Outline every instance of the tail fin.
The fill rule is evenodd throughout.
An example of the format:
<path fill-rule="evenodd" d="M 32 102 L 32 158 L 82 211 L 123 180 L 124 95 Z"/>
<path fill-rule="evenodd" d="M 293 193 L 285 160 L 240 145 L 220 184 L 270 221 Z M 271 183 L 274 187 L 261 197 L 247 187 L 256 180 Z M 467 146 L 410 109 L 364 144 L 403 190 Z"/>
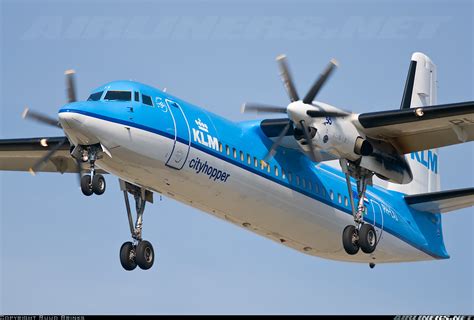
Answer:
<path fill-rule="evenodd" d="M 429 57 L 422 53 L 415 52 L 412 56 L 400 109 L 405 109 L 433 105 L 437 105 L 437 73 L 436 66 Z M 405 155 L 413 173 L 413 181 L 406 185 L 402 185 L 389 183 L 387 188 L 407 194 L 416 194 L 440 191 L 439 158 L 437 149 L 433 149 L 410 153 Z"/>

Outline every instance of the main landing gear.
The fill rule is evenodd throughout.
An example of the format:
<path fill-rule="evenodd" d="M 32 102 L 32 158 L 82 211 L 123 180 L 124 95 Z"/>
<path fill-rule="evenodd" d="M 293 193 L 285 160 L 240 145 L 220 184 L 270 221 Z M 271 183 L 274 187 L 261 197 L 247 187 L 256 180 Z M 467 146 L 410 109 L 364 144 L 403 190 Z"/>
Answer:
<path fill-rule="evenodd" d="M 105 179 L 101 174 L 96 173 L 95 165 L 95 161 L 102 157 L 102 150 L 100 145 L 92 145 L 90 146 L 80 146 L 76 147 L 71 151 L 71 155 L 79 161 L 84 163 L 88 162 L 90 167 L 89 171 L 90 173 L 81 176 L 80 183 L 82 193 L 87 196 L 91 196 L 92 194 L 101 195 L 105 192 L 106 188 L 106 184 Z"/>
<path fill-rule="evenodd" d="M 146 201 L 153 203 L 153 194 L 149 191 L 141 187 L 136 186 L 121 180 L 119 180 L 121 190 L 123 191 L 128 218 L 132 241 L 125 242 L 120 249 L 120 261 L 123 268 L 128 271 L 134 270 L 137 265 L 144 270 L 150 269 L 153 266 L 155 255 L 153 247 L 151 243 L 142 239 L 143 214 L 144 212 Z M 131 210 L 128 195 L 128 193 L 132 194 L 135 200 L 136 214 L 136 220 L 134 225 Z"/>
<path fill-rule="evenodd" d="M 348 255 L 356 255 L 360 248 L 364 253 L 369 254 L 375 251 L 377 243 L 377 236 L 374 227 L 370 224 L 363 222 L 363 215 L 366 209 L 364 203 L 365 194 L 367 185 L 372 183 L 372 179 L 373 173 L 368 170 L 357 165 L 352 162 L 345 160 L 340 160 L 340 163 L 344 173 L 345 173 L 350 202 L 354 219 L 354 225 L 349 225 L 344 228 L 342 236 L 343 247 Z M 351 175 L 356 180 L 357 186 L 358 202 L 356 208 L 350 180 Z"/>

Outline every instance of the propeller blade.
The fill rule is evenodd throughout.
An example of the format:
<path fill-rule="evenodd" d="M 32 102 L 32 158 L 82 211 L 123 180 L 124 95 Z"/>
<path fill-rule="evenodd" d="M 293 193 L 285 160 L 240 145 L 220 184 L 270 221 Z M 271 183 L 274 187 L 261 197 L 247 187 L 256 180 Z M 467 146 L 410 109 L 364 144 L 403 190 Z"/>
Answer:
<path fill-rule="evenodd" d="M 286 61 L 286 56 L 282 54 L 277 57 L 276 60 L 279 66 L 280 71 L 280 75 L 284 84 L 286 90 L 291 102 L 294 102 L 299 100 L 299 96 L 298 95 L 293 81 L 290 73 L 288 65 Z"/>
<path fill-rule="evenodd" d="M 43 157 L 33 165 L 34 166 L 30 168 L 29 171 L 32 175 L 35 175 L 38 170 L 58 151 L 64 143 L 66 143 L 68 140 L 69 139 L 65 138 L 62 140 L 53 148 Z"/>
<path fill-rule="evenodd" d="M 307 113 L 307 115 L 313 118 L 324 117 L 344 117 L 348 115 L 348 113 L 338 112 L 334 111 L 328 111 L 312 110 L 308 110 Z"/>
<path fill-rule="evenodd" d="M 275 141 L 272 145 L 270 149 L 264 158 L 263 161 L 268 163 L 269 159 L 274 156 L 276 152 L 276 150 L 281 143 L 281 142 L 286 135 L 289 130 L 292 123 L 290 120 L 285 127 L 283 129 Z"/>
<path fill-rule="evenodd" d="M 246 112 L 267 113 L 287 113 L 287 108 L 283 107 L 268 105 L 256 103 L 246 103 L 242 105 L 241 111 L 242 113 Z"/>
<path fill-rule="evenodd" d="M 320 90 L 331 74 L 337 65 L 337 61 L 334 59 L 332 59 L 326 68 L 320 76 L 313 85 L 309 91 L 304 98 L 303 101 L 306 104 L 311 104 Z"/>
<path fill-rule="evenodd" d="M 311 153 L 313 162 L 314 161 L 321 162 L 323 158 L 319 151 L 315 148 L 312 142 L 312 140 L 309 133 L 308 128 L 305 124 L 305 120 L 301 120 L 300 123 L 302 127 L 303 134 Z"/>
<path fill-rule="evenodd" d="M 61 128 L 61 126 L 57 119 L 55 119 L 47 115 L 31 110 L 28 107 L 23 111 L 22 116 L 23 119 L 28 119 L 33 120 L 37 122 L 51 126 L 57 127 Z"/>
<path fill-rule="evenodd" d="M 74 79 L 75 71 L 71 69 L 65 71 L 66 80 L 66 84 L 68 101 L 69 103 L 77 101 L 76 96 L 75 80 Z"/>

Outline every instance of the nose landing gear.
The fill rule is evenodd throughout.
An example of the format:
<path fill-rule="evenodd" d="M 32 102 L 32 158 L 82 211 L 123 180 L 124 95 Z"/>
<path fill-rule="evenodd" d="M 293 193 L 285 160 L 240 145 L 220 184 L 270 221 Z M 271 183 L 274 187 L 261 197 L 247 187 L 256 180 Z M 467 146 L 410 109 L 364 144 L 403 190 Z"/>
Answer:
<path fill-rule="evenodd" d="M 142 239 L 143 214 L 145 209 L 145 205 L 147 201 L 153 203 L 153 194 L 144 188 L 133 185 L 122 180 L 119 180 L 121 190 L 123 191 L 127 213 L 131 235 L 133 239 L 133 242 L 125 242 L 120 249 L 120 261 L 124 269 L 128 271 L 134 270 L 137 265 L 144 270 L 150 269 L 154 265 L 155 254 L 152 244 L 148 241 Z M 128 195 L 130 192 L 134 197 L 137 217 L 134 225 L 131 210 Z"/>
<path fill-rule="evenodd" d="M 81 189 L 82 193 L 87 196 L 91 196 L 92 194 L 101 195 L 105 192 L 106 188 L 106 184 L 105 179 L 101 174 L 96 173 L 95 161 L 102 157 L 102 150 L 100 145 L 92 145 L 90 146 L 77 146 L 71 151 L 71 155 L 79 161 L 84 162 L 88 162 L 90 166 L 90 173 L 82 176 L 80 181 Z"/>
<path fill-rule="evenodd" d="M 346 181 L 355 225 L 349 225 L 345 227 L 342 236 L 343 247 L 348 254 L 353 255 L 357 254 L 360 248 L 364 253 L 369 254 L 375 251 L 377 243 L 377 236 L 373 226 L 363 221 L 363 215 L 366 209 L 364 203 L 365 194 L 368 184 L 371 183 L 373 173 L 366 169 L 346 160 L 339 160 L 346 177 Z M 354 197 L 350 180 L 351 176 L 355 178 L 357 185 L 358 202 L 357 209 L 355 208 Z"/>

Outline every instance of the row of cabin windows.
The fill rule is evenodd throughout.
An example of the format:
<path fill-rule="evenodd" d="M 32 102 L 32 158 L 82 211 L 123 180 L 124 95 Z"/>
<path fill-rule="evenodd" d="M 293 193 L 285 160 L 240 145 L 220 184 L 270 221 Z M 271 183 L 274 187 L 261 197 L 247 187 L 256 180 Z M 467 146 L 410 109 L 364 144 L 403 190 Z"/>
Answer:
<path fill-rule="evenodd" d="M 252 157 L 249 153 L 245 154 L 242 150 L 237 152 L 236 148 L 232 148 L 232 155 L 235 159 L 239 158 L 242 162 L 246 163 L 251 166 L 253 162 L 253 166 L 262 170 L 266 170 L 268 173 L 272 173 L 271 165 L 262 160 L 258 161 L 257 157 Z M 295 184 L 304 188 L 319 194 L 319 187 L 317 183 L 312 183 L 311 181 L 297 175 L 295 175 Z M 342 196 L 341 193 L 337 193 L 337 202 L 342 205 L 342 204 L 347 207 L 349 206 L 349 200 L 347 196 Z M 282 167 L 281 170 L 281 175 L 282 179 L 288 178 L 288 181 L 291 183 L 293 179 L 292 173 L 288 172 L 287 175 Z M 273 171 L 275 176 L 280 176 L 280 172 L 279 167 L 275 165 Z M 226 144 L 225 149 L 226 155 L 231 156 L 231 148 Z M 332 189 L 329 193 L 330 200 L 335 201 L 335 195 Z M 219 142 L 219 151 L 223 153 L 223 145 Z M 325 189 L 321 187 L 321 192 L 324 197 L 325 195 Z"/>
<path fill-rule="evenodd" d="M 349 200 L 347 196 L 344 196 L 344 197 L 339 193 L 337 193 L 337 202 L 340 204 L 344 204 L 344 206 L 348 207 L 349 205 Z M 335 195 L 333 191 L 331 189 L 330 192 L 330 198 L 333 202 L 335 199 Z"/>
<path fill-rule="evenodd" d="M 231 156 L 235 159 L 240 159 L 240 161 L 256 168 L 260 168 L 261 170 L 265 170 L 269 173 L 273 173 L 276 177 L 280 177 L 280 175 L 282 179 L 287 179 L 290 183 L 294 182 L 297 186 L 301 186 L 302 188 L 307 189 L 316 193 L 321 193 L 325 198 L 326 192 L 324 188 L 320 188 L 318 184 L 305 179 L 305 178 L 298 175 L 294 175 L 290 172 L 286 173 L 284 169 L 277 166 L 273 166 L 273 172 L 272 170 L 272 166 L 264 161 L 260 160 L 256 157 L 253 157 L 249 154 L 232 147 L 225 145 L 225 151 L 222 143 L 219 143 L 219 151 L 226 154 L 227 156 Z M 344 195 L 344 205 L 348 207 L 348 198 Z M 338 193 L 338 202 L 342 204 L 342 196 Z M 330 196 L 332 201 L 334 199 L 334 194 L 331 190 Z"/>

